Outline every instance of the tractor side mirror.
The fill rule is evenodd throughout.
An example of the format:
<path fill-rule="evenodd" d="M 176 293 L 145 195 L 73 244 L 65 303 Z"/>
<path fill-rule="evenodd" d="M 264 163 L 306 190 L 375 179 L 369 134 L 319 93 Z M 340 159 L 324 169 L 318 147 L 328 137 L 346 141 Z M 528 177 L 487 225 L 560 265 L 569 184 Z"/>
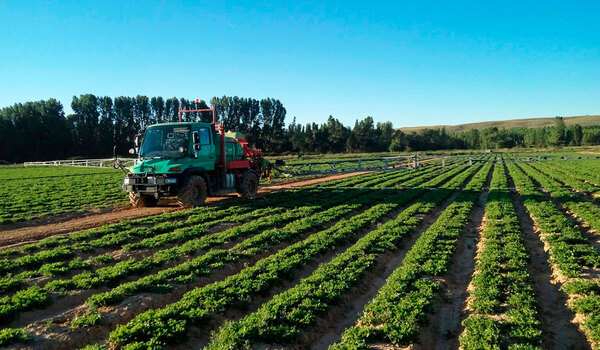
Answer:
<path fill-rule="evenodd" d="M 136 148 L 139 147 L 140 141 L 140 136 L 141 136 L 140 134 L 136 134 L 134 140 L 134 144 Z"/>

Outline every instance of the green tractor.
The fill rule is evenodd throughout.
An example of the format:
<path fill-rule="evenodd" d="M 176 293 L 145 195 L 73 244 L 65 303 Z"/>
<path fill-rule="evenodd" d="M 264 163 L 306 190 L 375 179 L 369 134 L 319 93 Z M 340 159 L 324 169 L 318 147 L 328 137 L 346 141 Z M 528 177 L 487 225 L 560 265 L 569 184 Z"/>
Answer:
<path fill-rule="evenodd" d="M 134 207 L 155 206 L 159 198 L 175 196 L 183 207 L 195 207 L 202 206 L 208 196 L 215 196 L 226 193 L 236 192 L 242 197 L 251 198 L 256 195 L 262 174 L 270 172 L 269 162 L 264 159 L 262 153 L 258 150 L 250 148 L 243 134 L 235 132 L 224 132 L 222 125 L 214 123 L 214 107 L 213 110 L 213 123 L 185 122 L 156 124 L 148 127 L 142 135 L 137 135 L 135 139 L 135 147 L 130 153 L 139 155 L 136 163 L 131 167 L 123 181 L 123 190 L 128 192 L 131 203 Z M 180 110 L 180 122 L 182 113 L 202 110 Z"/>

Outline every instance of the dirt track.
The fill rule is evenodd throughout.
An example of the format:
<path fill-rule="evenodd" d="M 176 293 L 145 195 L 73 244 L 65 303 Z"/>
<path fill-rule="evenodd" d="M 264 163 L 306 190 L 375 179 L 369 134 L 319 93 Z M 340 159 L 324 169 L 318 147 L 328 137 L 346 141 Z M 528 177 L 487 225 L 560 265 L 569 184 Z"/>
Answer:
<path fill-rule="evenodd" d="M 159 207 L 149 208 L 133 208 L 126 206 L 117 207 L 108 212 L 94 213 L 73 213 L 61 218 L 45 218 L 26 223 L 19 223 L 11 225 L 0 226 L 0 248 L 6 248 L 21 245 L 53 235 L 75 232 L 121 221 L 145 217 L 182 209 L 173 202 L 166 201 L 161 203 Z M 328 181 L 359 175 L 368 172 L 355 172 L 353 173 L 339 174 L 312 179 L 287 182 L 264 186 L 259 189 L 259 194 L 264 194 L 292 188 L 306 186 Z M 209 205 L 227 200 L 237 200 L 237 195 L 231 194 L 218 197 L 211 197 L 206 200 Z"/>

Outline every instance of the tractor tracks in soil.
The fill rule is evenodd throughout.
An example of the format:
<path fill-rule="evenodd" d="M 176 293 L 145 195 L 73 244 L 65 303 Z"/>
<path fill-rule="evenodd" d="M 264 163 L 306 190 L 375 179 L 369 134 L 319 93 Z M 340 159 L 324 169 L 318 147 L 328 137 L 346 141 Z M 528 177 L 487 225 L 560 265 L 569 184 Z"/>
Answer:
<path fill-rule="evenodd" d="M 159 202 L 159 207 L 133 208 L 123 205 L 111 208 L 108 212 L 106 209 L 93 212 L 81 212 L 65 214 L 53 217 L 48 217 L 20 223 L 0 225 L 0 250 L 28 244 L 50 236 L 61 234 L 68 234 L 109 224 L 117 223 L 124 220 L 131 220 L 161 214 L 167 212 L 182 210 L 174 201 L 167 200 Z M 369 172 L 359 172 L 339 174 L 305 180 L 301 180 L 264 186 L 259 189 L 259 195 L 265 195 L 272 193 L 300 187 L 314 185 L 320 183 L 364 174 Z M 206 200 L 208 205 L 218 204 L 223 202 L 240 200 L 235 193 L 218 197 L 210 197 Z"/>

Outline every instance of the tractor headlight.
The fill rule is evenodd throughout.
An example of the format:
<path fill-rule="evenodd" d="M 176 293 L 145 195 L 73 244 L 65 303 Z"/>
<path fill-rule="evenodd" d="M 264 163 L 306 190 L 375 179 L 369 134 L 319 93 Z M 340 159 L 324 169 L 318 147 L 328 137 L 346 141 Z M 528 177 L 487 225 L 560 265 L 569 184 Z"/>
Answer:
<path fill-rule="evenodd" d="M 177 179 L 175 178 L 165 178 L 165 184 L 175 184 L 177 183 Z"/>
<path fill-rule="evenodd" d="M 131 185 L 135 184 L 135 180 L 134 178 L 126 177 L 123 182 L 126 185 Z"/>

